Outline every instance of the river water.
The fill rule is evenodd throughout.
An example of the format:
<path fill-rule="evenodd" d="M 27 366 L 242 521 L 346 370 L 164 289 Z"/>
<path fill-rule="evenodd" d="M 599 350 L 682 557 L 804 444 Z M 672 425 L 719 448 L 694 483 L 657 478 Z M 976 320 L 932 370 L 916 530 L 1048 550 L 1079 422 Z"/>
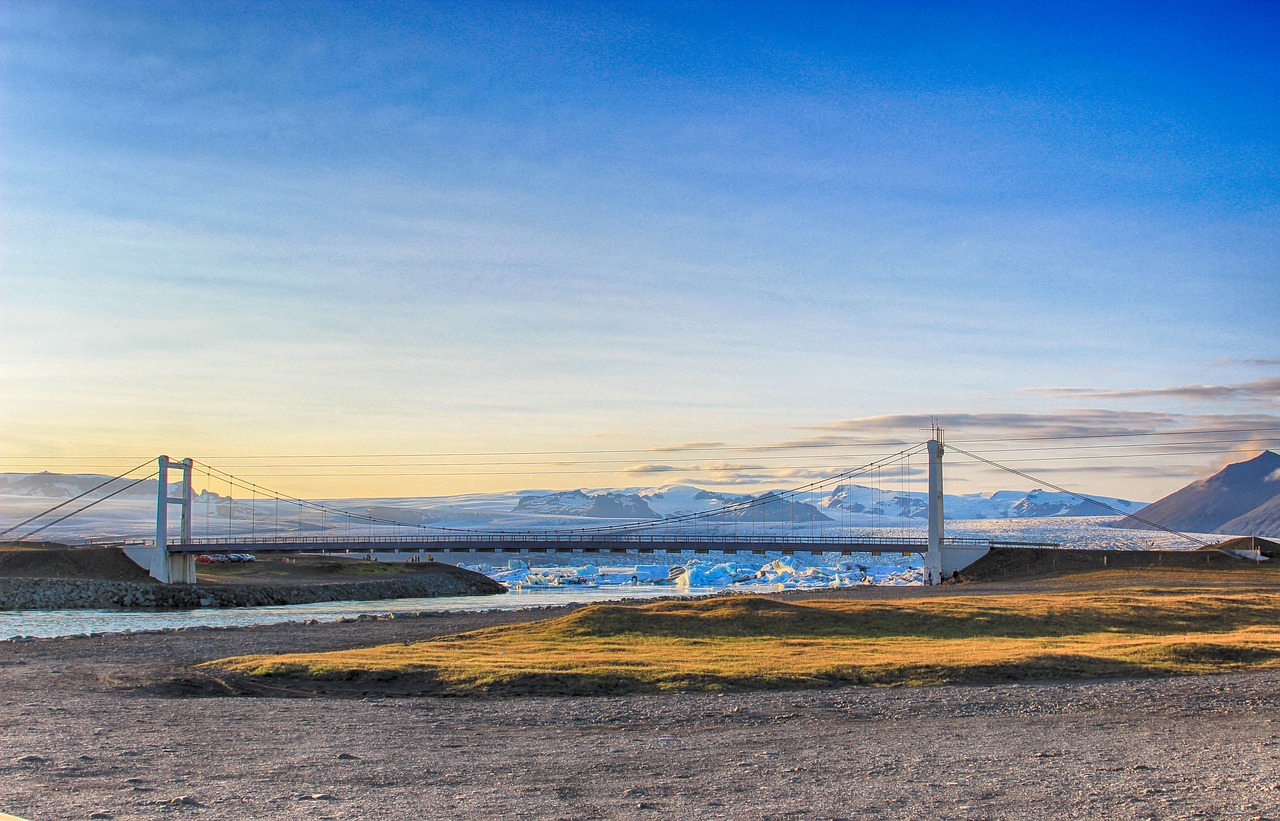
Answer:
<path fill-rule="evenodd" d="M 25 636 L 46 638 L 101 633 L 115 633 L 205 626 L 230 627 L 316 620 L 323 622 L 369 614 L 503 610 L 614 600 L 680 595 L 699 595 L 714 592 L 712 588 L 677 588 L 670 585 L 629 585 L 593 588 L 584 586 L 518 590 L 501 595 L 421 598 L 367 601 L 347 601 L 264 607 L 121 611 L 109 610 L 0 611 L 0 641 Z"/>
<path fill-rule="evenodd" d="M 312 620 L 331 621 L 367 614 L 467 611 L 523 608 L 624 599 L 707 594 L 728 588 L 743 590 L 777 590 L 783 586 L 751 580 L 744 584 L 718 584 L 713 587 L 687 587 L 670 584 L 576 584 L 549 586 L 513 584 L 493 567 L 473 567 L 511 585 L 513 591 L 505 595 L 332 602 L 282 606 L 174 611 L 118 611 L 106 610 L 0 611 L 0 641 L 20 637 L 53 637 L 206 626 L 229 627 Z M 967 537 L 1056 542 L 1077 547 L 1120 550 L 1191 547 L 1195 544 L 1170 539 L 1168 534 L 1106 528 L 1107 518 L 1062 519 L 966 521 L 948 522 L 948 534 Z M 874 583 L 919 583 L 919 579 L 892 577 L 919 568 L 919 557 L 907 558 L 894 554 L 881 557 L 862 555 L 858 558 Z M 826 577 L 787 583 L 785 587 L 829 587 Z M 725 560 L 671 556 L 671 563 L 697 564 Z M 835 557 L 825 559 L 814 557 L 804 564 L 830 564 L 850 557 Z M 777 557 L 759 557 L 758 563 L 768 562 Z"/>

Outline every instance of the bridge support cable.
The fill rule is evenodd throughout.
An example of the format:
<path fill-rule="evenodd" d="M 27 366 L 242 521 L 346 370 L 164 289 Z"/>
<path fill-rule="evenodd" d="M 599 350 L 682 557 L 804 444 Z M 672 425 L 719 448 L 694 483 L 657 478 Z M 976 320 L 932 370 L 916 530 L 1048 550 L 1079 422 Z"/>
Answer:
<path fill-rule="evenodd" d="M 861 541 L 845 533 L 839 536 L 821 535 L 811 506 L 817 505 L 821 493 L 863 475 L 889 478 L 888 470 L 898 466 L 902 483 L 910 480 L 910 458 L 928 450 L 928 443 L 919 443 L 889 456 L 785 491 L 771 492 L 711 509 L 653 520 L 619 522 L 615 524 L 540 529 L 536 531 L 489 530 L 409 524 L 410 529 L 426 535 L 408 539 L 429 542 L 468 544 L 559 541 L 587 546 L 616 538 L 620 543 L 634 541 L 641 546 L 652 544 L 700 544 L 707 550 L 714 544 L 737 545 L 750 544 L 757 553 L 765 544 L 792 545 L 810 552 L 845 552 L 855 543 L 923 553 L 928 544 L 924 538 L 879 538 Z M 375 533 L 359 540 L 352 538 L 356 521 L 393 527 L 398 536 L 405 521 L 343 510 L 332 505 L 305 500 L 264 487 L 201 462 L 194 462 L 205 476 L 227 482 L 232 493 L 239 488 L 254 496 L 272 497 L 277 508 L 284 502 L 317 513 L 322 522 L 336 521 L 344 535 L 336 541 L 391 544 L 396 539 Z M 261 529 L 249 528 L 239 537 L 229 531 L 225 545 L 255 543 L 270 551 L 272 544 L 335 542 L 322 534 L 305 538 L 263 537 Z M 181 552 L 195 552 L 194 544 Z"/>
<path fill-rule="evenodd" d="M 1154 530 L 1159 530 L 1188 540 L 1203 546 L 1209 546 L 1210 542 L 1152 521 L 1134 513 L 1123 511 L 1105 502 L 1071 490 L 1016 469 L 959 448 L 953 445 L 952 449 L 975 460 L 1052 489 L 1069 495 L 1075 498 L 1098 506 L 1104 509 L 1147 525 Z"/>
<path fill-rule="evenodd" d="M 152 460 L 148 460 L 123 473 L 105 481 L 40 513 L 14 525 L 0 532 L 0 537 L 4 536 L 44 517 L 109 485 L 150 464 Z M 91 507 L 94 502 L 57 521 L 61 521 Z M 128 487 L 135 486 L 138 482 L 135 482 Z M 41 529 L 33 532 L 39 532 L 46 528 L 39 528 Z M 54 522 L 44 527 L 47 527 L 58 522 Z M 139 481 L 145 481 L 145 478 Z"/>
<path fill-rule="evenodd" d="M 228 483 L 230 495 L 237 488 L 248 491 L 256 498 L 257 494 L 274 499 L 277 505 L 282 501 L 296 505 L 299 510 L 299 517 L 303 508 L 322 514 L 322 531 L 327 523 L 327 518 L 331 513 L 341 521 L 342 516 L 372 524 L 378 524 L 398 527 L 407 523 L 396 520 L 358 513 L 281 493 L 274 490 L 240 478 L 202 462 L 194 461 L 207 476 L 216 475 L 220 480 Z M 407 525 L 422 530 L 439 530 L 428 525 L 412 524 Z M 231 499 L 229 494 L 229 529 L 231 526 Z M 299 525 L 303 524 L 299 518 Z"/>
<path fill-rule="evenodd" d="M 53 526 L 82 513 L 98 504 L 124 492 L 137 485 L 156 477 L 155 472 L 145 477 L 135 480 L 105 496 L 91 502 L 76 510 L 19 537 L 19 541 L 24 540 Z"/>
<path fill-rule="evenodd" d="M 755 513 L 771 503 L 782 502 L 781 523 L 785 529 L 788 514 L 794 520 L 797 503 L 805 493 L 829 487 L 840 482 L 882 469 L 885 465 L 892 465 L 905 458 L 925 451 L 927 446 L 921 443 L 889 456 L 850 470 L 788 490 L 777 493 L 768 493 L 750 500 L 734 503 L 710 510 L 678 515 L 654 521 L 637 521 L 608 525 L 552 529 L 546 532 L 560 535 L 617 533 L 664 529 L 680 525 L 697 527 L 700 522 L 714 521 L 715 517 L 739 517 L 751 511 L 753 527 L 757 522 Z M 440 528 L 453 532 L 473 532 L 460 529 Z"/>
<path fill-rule="evenodd" d="M 723 516 L 750 510 L 752 514 L 753 531 L 757 522 L 762 524 L 766 521 L 755 517 L 756 512 L 766 512 L 765 507 L 776 500 L 782 504 L 783 527 L 790 522 L 795 530 L 796 516 L 799 509 L 798 501 L 805 495 L 834 486 L 838 487 L 841 482 L 869 473 L 877 477 L 877 487 L 884 468 L 924 450 L 925 446 L 921 444 L 868 464 L 776 494 L 766 494 L 748 501 L 731 504 L 715 510 L 688 514 L 663 520 L 661 524 L 679 524 L 683 521 L 703 519 L 716 515 Z M 628 528 L 641 530 L 651 526 L 642 522 L 630 525 L 608 526 L 609 530 Z"/>

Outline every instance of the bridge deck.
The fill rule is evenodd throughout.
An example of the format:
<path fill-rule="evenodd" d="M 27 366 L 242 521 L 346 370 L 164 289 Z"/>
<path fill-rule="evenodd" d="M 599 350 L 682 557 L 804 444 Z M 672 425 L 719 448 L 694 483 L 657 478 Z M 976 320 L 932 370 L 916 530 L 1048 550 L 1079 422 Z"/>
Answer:
<path fill-rule="evenodd" d="M 814 554 L 897 553 L 908 555 L 925 553 L 928 539 L 904 537 L 863 538 L 855 539 L 828 537 L 736 537 L 709 535 L 656 536 L 629 534 L 604 536 L 592 534 L 555 535 L 522 533 L 518 534 L 453 535 L 415 537 L 315 537 L 307 538 L 194 540 L 190 543 L 169 545 L 169 551 L 176 554 L 242 552 L 264 553 L 309 552 L 404 552 L 549 554 L 558 553 L 606 554 L 613 553 L 687 553 Z M 1008 542 L 979 539 L 948 538 L 943 541 L 946 547 L 984 548 L 995 547 L 1059 547 L 1053 543 Z"/>

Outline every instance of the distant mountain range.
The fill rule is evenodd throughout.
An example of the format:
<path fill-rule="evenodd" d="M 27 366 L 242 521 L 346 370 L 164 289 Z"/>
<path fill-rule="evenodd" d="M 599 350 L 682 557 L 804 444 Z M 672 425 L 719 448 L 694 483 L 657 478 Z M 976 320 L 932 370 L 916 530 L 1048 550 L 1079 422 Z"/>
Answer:
<path fill-rule="evenodd" d="M 470 510 L 483 517 L 502 512 L 536 519 L 565 517 L 624 520 L 653 520 L 713 510 L 754 500 L 751 507 L 726 513 L 727 520 L 808 522 L 841 521 L 870 526 L 878 521 L 923 520 L 927 517 L 927 496 L 925 492 L 880 489 L 856 484 L 841 484 L 830 490 L 797 498 L 785 497 L 776 491 L 754 495 L 708 490 L 682 484 L 656 488 L 586 489 L 377 500 L 377 507 L 364 507 L 366 513 L 411 524 L 424 524 L 439 520 L 436 513 Z M 1109 497 L 1095 497 L 1104 507 L 1065 493 L 1039 490 L 1025 491 L 1010 490 L 944 496 L 944 508 L 947 519 L 991 519 L 1093 516 L 1135 513 L 1144 508 L 1144 503 Z M 57 500 L 73 497 L 105 482 L 109 477 L 90 474 L 0 474 L 0 496 L 40 497 Z M 136 501 L 156 498 L 156 482 L 148 479 L 115 498 Z M 198 502 L 225 502 L 225 498 L 213 493 L 200 493 Z M 107 487 L 103 492 L 115 490 L 126 484 L 122 480 Z"/>
<path fill-rule="evenodd" d="M 1118 523 L 1117 527 L 1149 529 L 1148 521 L 1177 531 L 1252 536 L 1280 537 L 1280 454 L 1265 450 L 1254 459 L 1229 465 L 1213 476 L 1196 481 L 1149 505 L 1141 511 L 1141 519 L 1127 518 Z"/>
<path fill-rule="evenodd" d="M 630 494 L 611 492 L 589 494 L 580 489 L 537 496 L 523 496 L 517 504 L 513 512 L 552 515 L 568 515 L 610 519 L 651 520 L 663 518 L 640 497 Z"/>
<path fill-rule="evenodd" d="M 63 499 L 75 497 L 107 482 L 111 476 L 92 474 L 64 474 L 41 472 L 32 474 L 12 473 L 0 474 L 0 494 L 6 495 Z M 129 499 L 156 498 L 158 482 L 151 478 L 128 487 L 132 479 L 119 479 L 101 490 L 102 495 L 120 491 L 115 498 Z M 171 482 L 170 486 L 176 494 L 181 485 Z"/>
<path fill-rule="evenodd" d="M 1143 508 L 1144 503 L 1111 497 L 1093 496 L 1100 504 L 1085 500 L 1068 493 L 1037 489 L 1030 491 L 1003 490 L 993 492 L 954 495 L 945 493 L 943 503 L 944 513 L 947 519 L 986 519 L 1100 516 L 1133 513 Z M 860 485 L 840 485 L 820 505 L 826 508 L 882 516 L 919 519 L 927 518 L 927 494 L 923 492 L 888 492 Z"/>
<path fill-rule="evenodd" d="M 756 501 L 750 508 L 727 513 L 728 518 L 752 521 L 831 521 L 850 515 L 861 525 L 876 519 L 927 519 L 927 494 L 923 492 L 890 491 L 854 484 L 841 484 L 828 492 L 798 499 L 784 498 L 777 490 L 755 496 L 712 491 L 682 484 L 658 488 L 606 489 L 522 493 L 513 512 L 546 515 L 617 519 L 650 520 L 710 511 L 734 504 Z M 1036 489 L 1031 491 L 1005 491 L 944 496 L 944 511 L 948 519 L 1041 518 L 1059 516 L 1100 516 L 1134 513 L 1143 508 L 1144 503 L 1109 497 L 1095 497 L 1101 504 L 1085 501 L 1071 494 Z"/>

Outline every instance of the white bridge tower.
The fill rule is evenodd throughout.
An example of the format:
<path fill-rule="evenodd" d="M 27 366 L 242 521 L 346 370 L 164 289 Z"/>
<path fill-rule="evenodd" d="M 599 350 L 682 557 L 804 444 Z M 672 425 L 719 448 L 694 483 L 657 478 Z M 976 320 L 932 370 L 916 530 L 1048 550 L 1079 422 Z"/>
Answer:
<path fill-rule="evenodd" d="M 942 458 L 945 450 L 943 431 L 935 423 L 932 429 L 932 437 L 927 444 L 929 460 L 928 475 L 928 546 L 924 562 L 925 584 L 939 584 L 942 580 L 944 569 L 943 555 L 944 525 Z"/>
<path fill-rule="evenodd" d="M 929 459 L 928 480 L 928 545 L 924 560 L 925 584 L 937 584 L 956 571 L 962 570 L 989 552 L 990 544 L 980 544 L 975 541 L 947 544 L 945 536 L 944 497 L 942 460 L 945 450 L 943 430 L 935 424 L 932 429 L 932 437 L 927 443 Z"/>
<path fill-rule="evenodd" d="M 196 576 L 194 556 L 190 554 L 170 554 L 169 547 L 168 509 L 170 505 L 180 505 L 179 544 L 190 544 L 192 537 L 192 459 L 188 458 L 181 461 L 174 461 L 163 455 L 158 458 L 156 530 L 155 549 L 152 555 L 149 570 L 151 576 L 162 582 L 192 584 L 196 582 Z M 178 497 L 170 497 L 168 475 L 171 469 L 182 471 L 181 491 Z"/>

